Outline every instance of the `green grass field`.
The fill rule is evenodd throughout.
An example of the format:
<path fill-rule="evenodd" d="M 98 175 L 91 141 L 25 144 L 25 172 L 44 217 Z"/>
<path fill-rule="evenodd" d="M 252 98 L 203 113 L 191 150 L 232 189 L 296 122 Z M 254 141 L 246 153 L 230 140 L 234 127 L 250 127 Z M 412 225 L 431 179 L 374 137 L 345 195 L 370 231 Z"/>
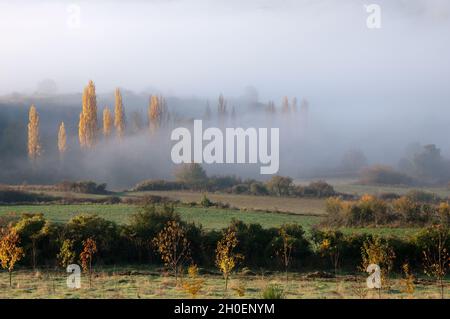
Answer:
<path fill-rule="evenodd" d="M 290 213 L 269 212 L 245 210 L 191 207 L 176 207 L 176 212 L 179 213 L 182 219 L 188 222 L 194 222 L 201 225 L 206 229 L 221 229 L 227 227 L 233 218 L 248 223 L 257 223 L 266 228 L 273 227 L 278 227 L 284 224 L 294 223 L 302 226 L 306 231 L 310 230 L 312 226 L 320 223 L 323 217 L 317 216 L 302 215 Z M 0 206 L 0 216 L 11 215 L 20 216 L 25 213 L 42 213 L 48 219 L 53 222 L 63 223 L 80 214 L 95 214 L 106 219 L 122 224 L 126 224 L 132 214 L 137 213 L 138 207 L 134 205 L 122 204 L 85 204 L 63 205 L 59 204 L 57 205 L 24 205 Z M 380 227 L 378 228 L 341 228 L 343 232 L 348 234 L 353 233 L 369 233 L 387 236 L 409 237 L 418 232 L 421 228 L 402 228 Z"/>
<path fill-rule="evenodd" d="M 185 221 L 202 224 L 205 229 L 220 229 L 228 226 L 232 219 L 238 219 L 248 223 L 258 223 L 267 228 L 274 227 L 289 223 L 297 223 L 307 228 L 319 222 L 321 218 L 314 216 L 306 216 L 291 214 L 250 211 L 231 209 L 204 208 L 192 207 L 176 207 L 176 210 Z M 0 206 L 0 215 L 16 214 L 18 216 L 24 213 L 43 213 L 45 217 L 54 222 L 66 222 L 73 217 L 80 214 L 95 214 L 106 219 L 122 224 L 127 223 L 131 214 L 137 213 L 138 207 L 133 205 L 119 204 L 107 205 L 109 204 L 80 204 L 76 205 L 36 205 Z"/>

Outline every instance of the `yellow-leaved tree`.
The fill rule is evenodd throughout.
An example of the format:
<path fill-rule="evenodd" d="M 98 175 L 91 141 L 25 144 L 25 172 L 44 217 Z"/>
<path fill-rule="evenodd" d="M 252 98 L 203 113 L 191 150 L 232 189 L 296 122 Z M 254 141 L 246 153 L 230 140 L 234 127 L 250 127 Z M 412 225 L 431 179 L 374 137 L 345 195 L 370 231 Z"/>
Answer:
<path fill-rule="evenodd" d="M 29 111 L 28 134 L 28 154 L 29 158 L 33 161 L 39 157 L 41 153 L 41 148 L 39 130 L 39 115 L 34 105 L 31 105 Z"/>
<path fill-rule="evenodd" d="M 221 240 L 217 243 L 216 254 L 216 265 L 223 275 L 225 280 L 225 294 L 227 291 L 228 285 L 228 281 L 231 273 L 236 266 L 239 260 L 243 259 L 242 255 L 235 252 L 234 250 L 238 243 L 236 232 L 233 226 L 230 226 L 225 232 Z"/>
<path fill-rule="evenodd" d="M 58 142 L 57 140 L 58 146 L 58 150 L 61 158 L 63 158 L 64 155 L 67 149 L 67 138 L 66 133 L 65 126 L 64 122 L 61 122 L 58 133 Z"/>
<path fill-rule="evenodd" d="M 80 113 L 79 126 L 79 140 L 81 148 L 91 148 L 96 145 L 98 132 L 97 111 L 97 105 L 95 87 L 94 83 L 91 79 L 88 84 L 84 89 L 82 99 L 82 112 Z"/>
<path fill-rule="evenodd" d="M 105 138 L 106 138 L 110 137 L 112 130 L 112 118 L 111 113 L 108 107 L 105 107 L 103 111 L 103 133 Z"/>
<path fill-rule="evenodd" d="M 150 104 L 148 110 L 148 118 L 150 131 L 152 134 L 156 132 L 158 130 L 162 123 L 165 111 L 166 105 L 165 99 L 161 96 L 156 96 L 154 95 L 150 97 Z"/>
<path fill-rule="evenodd" d="M 12 285 L 12 272 L 16 263 L 24 256 L 23 248 L 19 246 L 20 242 L 20 238 L 15 229 L 11 225 L 1 229 L 0 234 L 0 259 L 1 265 L 3 269 L 7 269 L 9 273 L 9 280 L 10 288 Z"/>
<path fill-rule="evenodd" d="M 115 98 L 114 119 L 114 124 L 116 131 L 117 135 L 120 139 L 124 136 L 125 128 L 125 118 L 124 109 L 122 101 L 122 96 L 118 87 L 115 91 Z"/>

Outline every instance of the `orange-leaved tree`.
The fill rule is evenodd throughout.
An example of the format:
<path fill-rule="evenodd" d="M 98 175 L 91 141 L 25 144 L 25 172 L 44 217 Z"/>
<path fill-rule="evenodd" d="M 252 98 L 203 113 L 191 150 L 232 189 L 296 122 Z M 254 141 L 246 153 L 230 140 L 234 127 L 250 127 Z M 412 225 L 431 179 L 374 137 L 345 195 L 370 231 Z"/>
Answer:
<path fill-rule="evenodd" d="M 16 263 L 24 256 L 23 248 L 19 246 L 20 242 L 20 238 L 15 229 L 11 225 L 1 229 L 0 234 L 0 259 L 1 265 L 3 269 L 7 269 L 9 273 L 9 280 L 10 288 L 12 285 L 12 272 Z"/>
<path fill-rule="evenodd" d="M 90 288 L 92 286 L 92 282 L 91 278 L 92 274 L 92 264 L 94 255 L 97 253 L 97 246 L 96 241 L 92 238 L 88 237 L 90 238 L 88 238 L 82 242 L 83 246 L 83 249 L 80 255 L 80 258 L 83 270 L 88 273 L 89 277 L 89 284 Z"/>
<path fill-rule="evenodd" d="M 170 268 L 175 276 L 175 282 L 177 283 L 179 273 L 184 263 L 190 259 L 190 244 L 187 238 L 185 229 L 176 221 L 168 221 L 163 229 L 155 237 L 152 242 L 159 254 L 166 267 Z"/>

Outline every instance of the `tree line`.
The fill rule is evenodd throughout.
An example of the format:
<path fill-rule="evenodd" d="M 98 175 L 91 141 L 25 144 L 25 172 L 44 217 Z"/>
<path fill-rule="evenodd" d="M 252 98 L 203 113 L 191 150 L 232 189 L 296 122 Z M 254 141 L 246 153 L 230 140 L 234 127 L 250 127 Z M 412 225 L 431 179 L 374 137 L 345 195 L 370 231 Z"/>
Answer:
<path fill-rule="evenodd" d="M 424 229 L 414 237 L 407 239 L 394 237 L 384 238 L 368 234 L 345 234 L 337 230 L 314 228 L 309 235 L 298 224 L 284 225 L 278 228 L 264 228 L 258 224 L 248 224 L 234 220 L 227 228 L 220 230 L 206 230 L 200 225 L 183 221 L 170 205 L 156 206 L 147 204 L 141 207 L 138 212 L 131 216 L 128 224 L 120 225 L 94 215 L 77 215 L 64 224 L 50 222 L 41 214 L 26 214 L 18 221 L 3 221 L 0 239 L 0 259 L 2 267 L 11 274 L 17 264 L 27 267 L 66 267 L 70 264 L 80 263 L 90 276 L 94 265 L 119 264 L 163 264 L 177 278 L 189 266 L 212 268 L 216 267 L 224 277 L 226 287 L 229 278 L 236 269 L 244 267 L 283 270 L 288 277 L 289 271 L 324 270 L 333 270 L 336 274 L 341 271 L 364 271 L 368 264 L 379 264 L 387 281 L 390 272 L 402 273 L 406 267 L 411 275 L 411 270 L 421 272 L 431 276 L 444 285 L 444 279 L 449 267 L 450 232 L 446 225 L 436 224 Z"/>

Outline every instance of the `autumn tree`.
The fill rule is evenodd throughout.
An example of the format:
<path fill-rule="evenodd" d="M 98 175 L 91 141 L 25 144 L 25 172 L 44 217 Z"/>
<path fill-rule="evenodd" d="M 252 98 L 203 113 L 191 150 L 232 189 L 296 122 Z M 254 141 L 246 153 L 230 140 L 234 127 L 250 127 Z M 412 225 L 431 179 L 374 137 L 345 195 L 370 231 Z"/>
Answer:
<path fill-rule="evenodd" d="M 39 115 L 34 105 L 31 105 L 29 112 L 28 135 L 28 155 L 31 160 L 34 161 L 40 156 L 41 152 L 41 148 L 39 130 Z"/>
<path fill-rule="evenodd" d="M 115 98 L 114 119 L 114 124 L 116 131 L 117 135 L 119 139 L 123 138 L 125 129 L 125 116 L 124 109 L 122 101 L 122 96 L 118 87 L 115 91 Z"/>
<path fill-rule="evenodd" d="M 150 97 L 150 104 L 148 110 L 148 115 L 149 125 L 150 131 L 152 134 L 156 132 L 159 128 L 162 125 L 163 121 L 167 115 L 167 105 L 165 100 L 164 97 L 154 95 Z"/>
<path fill-rule="evenodd" d="M 225 232 L 221 240 L 217 243 L 216 254 L 216 259 L 215 263 L 218 269 L 222 272 L 225 282 L 225 294 L 227 291 L 228 285 L 228 281 L 231 273 L 236 266 L 239 260 L 243 259 L 242 255 L 237 253 L 234 251 L 237 245 L 238 245 L 238 241 L 234 227 L 229 227 Z"/>
<path fill-rule="evenodd" d="M 57 145 L 61 160 L 67 150 L 67 138 L 66 133 L 65 126 L 64 122 L 61 122 L 58 133 L 58 138 Z"/>
<path fill-rule="evenodd" d="M 363 244 L 361 248 L 362 266 L 362 270 L 366 271 L 367 267 L 372 264 L 375 264 L 379 266 L 381 270 L 381 278 L 382 286 L 386 286 L 387 282 L 389 278 L 389 274 L 393 267 L 395 258 L 396 256 L 394 251 L 387 241 L 380 237 L 376 236 L 367 239 Z"/>
<path fill-rule="evenodd" d="M 284 196 L 289 195 L 290 192 L 292 187 L 292 179 L 289 177 L 285 177 L 277 175 L 274 175 L 267 183 L 267 187 L 269 191 L 279 196 Z"/>
<path fill-rule="evenodd" d="M 109 138 L 111 136 L 112 130 L 112 126 L 113 122 L 111 113 L 108 107 L 105 107 L 103 110 L 103 134 L 105 138 Z"/>
<path fill-rule="evenodd" d="M 444 225 L 435 225 L 426 229 L 419 235 L 418 242 L 422 249 L 424 271 L 426 275 L 435 278 L 440 288 L 441 298 L 444 299 L 445 277 L 450 268 L 450 255 L 448 249 L 450 245 L 450 240 L 449 229 Z"/>
<path fill-rule="evenodd" d="M 19 246 L 20 242 L 20 238 L 16 231 L 11 225 L 6 228 L 2 228 L 0 232 L 0 262 L 3 269 L 7 269 L 9 273 L 9 280 L 10 288 L 12 285 L 12 272 L 16 263 L 24 256 L 23 248 Z"/>
<path fill-rule="evenodd" d="M 282 242 L 282 244 L 280 248 L 276 250 L 276 255 L 280 258 L 283 265 L 285 269 L 285 271 L 286 283 L 288 280 L 288 271 L 291 260 L 291 255 L 295 238 L 288 234 L 286 227 L 287 226 L 283 226 L 279 228 L 278 232 Z"/>
<path fill-rule="evenodd" d="M 201 278 L 199 278 L 198 271 L 198 267 L 195 265 L 190 265 L 188 269 L 188 277 L 183 283 L 183 287 L 187 293 L 188 292 L 195 299 L 202 288 L 204 284 L 204 280 Z"/>
<path fill-rule="evenodd" d="M 88 272 L 89 278 L 89 285 L 91 288 L 92 284 L 92 263 L 94 255 L 97 253 L 97 246 L 96 241 L 92 238 L 88 238 L 82 242 L 83 248 L 83 249 L 80 255 L 80 260 L 82 265 L 83 271 Z"/>
<path fill-rule="evenodd" d="M 57 254 L 57 258 L 58 262 L 61 266 L 65 268 L 69 265 L 75 263 L 76 257 L 76 253 L 74 247 L 75 243 L 74 240 L 66 239 L 65 239 L 61 245 L 59 253 Z"/>
<path fill-rule="evenodd" d="M 190 245 L 186 235 L 185 229 L 181 226 L 179 222 L 171 220 L 167 222 L 165 226 L 155 237 L 152 242 L 159 254 L 166 267 L 170 268 L 175 277 L 175 282 L 177 283 L 179 273 L 184 264 L 190 257 Z"/>
<path fill-rule="evenodd" d="M 91 80 L 88 84 L 84 89 L 82 99 L 82 112 L 80 113 L 79 124 L 79 140 L 81 148 L 91 148 L 96 145 L 98 132 L 97 109 L 97 104 L 95 88 L 94 82 Z"/>
<path fill-rule="evenodd" d="M 48 221 L 46 221 L 42 214 L 26 214 L 14 225 L 14 229 L 17 233 L 21 239 L 24 251 L 27 255 L 31 255 L 31 263 L 34 269 L 36 269 L 38 253 L 38 247 L 41 242 L 48 236 L 50 229 L 50 225 Z"/>
<path fill-rule="evenodd" d="M 282 100 L 282 111 L 283 113 L 287 113 L 290 112 L 289 100 L 287 96 L 284 96 Z"/>

